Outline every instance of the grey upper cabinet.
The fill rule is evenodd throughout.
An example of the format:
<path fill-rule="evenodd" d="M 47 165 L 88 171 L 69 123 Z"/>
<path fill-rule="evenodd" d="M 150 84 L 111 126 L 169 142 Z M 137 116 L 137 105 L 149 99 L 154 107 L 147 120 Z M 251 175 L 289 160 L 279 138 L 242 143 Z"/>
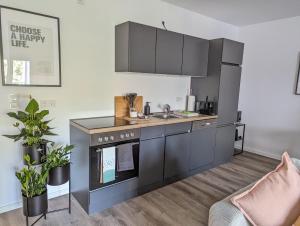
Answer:
<path fill-rule="evenodd" d="M 182 74 L 184 75 L 188 75 L 196 77 L 196 76 L 203 77 L 207 76 L 208 58 L 209 45 L 209 41 L 204 39 L 199 38 L 186 35 L 184 35 L 183 59 L 182 70 Z"/>
<path fill-rule="evenodd" d="M 164 137 L 159 138 L 146 140 L 140 142 L 140 152 L 139 159 L 140 157 L 139 166 L 139 186 L 141 187 L 158 183 L 163 182 L 164 153 L 164 149 L 165 141 Z"/>
<path fill-rule="evenodd" d="M 169 179 L 173 177 L 178 177 L 183 176 L 187 174 L 189 169 L 188 165 L 189 163 L 189 157 L 190 137 L 190 133 L 184 133 L 186 134 L 181 134 L 169 136 L 166 137 L 165 152 L 165 156 L 164 177 L 165 179 Z"/>
<path fill-rule="evenodd" d="M 155 73 L 155 57 L 156 35 L 156 28 L 144 25 L 131 22 L 126 22 L 115 27 L 115 72 L 136 72 L 151 73 Z"/>
<path fill-rule="evenodd" d="M 196 77 L 203 77 L 207 76 L 208 53 L 209 49 L 209 41 L 207 40 L 182 34 L 157 28 L 132 22 L 126 22 L 115 27 L 115 72 L 130 72 L 153 73 L 159 74 L 186 75 Z M 226 53 L 224 60 L 228 58 Z"/>
<path fill-rule="evenodd" d="M 213 162 L 214 158 L 215 151 L 216 137 L 216 127 L 209 127 L 203 126 L 203 128 L 200 128 L 196 130 L 192 131 L 191 136 L 190 156 L 189 165 L 189 169 L 192 170 L 198 169 L 204 166 L 208 165 Z"/>
<path fill-rule="evenodd" d="M 183 40 L 183 34 L 181 34 L 173 32 L 160 29 L 157 29 L 157 33 L 156 56 L 156 73 L 161 74 L 170 74 L 181 75 L 182 73 L 182 62 Z"/>
<path fill-rule="evenodd" d="M 243 60 L 244 44 L 242 43 L 227 39 L 223 39 L 223 43 L 222 62 L 225 63 L 229 63 L 234 64 L 241 65 Z"/>
<path fill-rule="evenodd" d="M 233 123 L 236 121 L 238 105 L 241 75 L 241 67 L 222 64 L 221 68 L 220 85 L 219 89 L 219 93 L 218 116 L 218 120 L 219 124 L 222 124 Z"/>
<path fill-rule="evenodd" d="M 216 145 L 215 154 L 214 165 L 218 165 L 224 163 L 225 163 L 231 160 L 234 152 L 234 141 L 235 129 L 236 129 L 235 125 L 226 125 L 228 126 L 224 126 L 217 128 L 216 139 Z"/>

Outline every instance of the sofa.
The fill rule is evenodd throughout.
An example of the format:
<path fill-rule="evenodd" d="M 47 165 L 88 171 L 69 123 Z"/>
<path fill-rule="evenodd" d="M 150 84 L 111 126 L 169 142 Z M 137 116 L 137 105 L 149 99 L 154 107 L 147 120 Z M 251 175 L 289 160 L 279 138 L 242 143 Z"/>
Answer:
<path fill-rule="evenodd" d="M 234 196 L 243 192 L 246 190 L 251 188 L 255 183 L 253 183 L 220 201 L 212 205 L 209 211 L 209 221 L 208 225 L 211 226 L 251 226 L 251 224 L 244 216 L 240 210 L 231 203 L 230 199 Z M 300 160 L 292 158 L 292 160 L 296 167 L 300 170 Z"/>

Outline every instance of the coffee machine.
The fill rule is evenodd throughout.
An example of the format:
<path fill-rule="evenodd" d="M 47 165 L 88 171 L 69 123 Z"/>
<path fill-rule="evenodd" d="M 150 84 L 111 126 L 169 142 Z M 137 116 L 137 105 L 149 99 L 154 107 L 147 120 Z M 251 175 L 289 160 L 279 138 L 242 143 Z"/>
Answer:
<path fill-rule="evenodd" d="M 207 96 L 205 101 L 200 101 L 200 104 L 199 109 L 196 109 L 201 113 L 199 114 L 211 115 L 215 115 L 216 113 L 216 102 L 214 101 L 209 101 L 209 100 L 208 96 Z"/>

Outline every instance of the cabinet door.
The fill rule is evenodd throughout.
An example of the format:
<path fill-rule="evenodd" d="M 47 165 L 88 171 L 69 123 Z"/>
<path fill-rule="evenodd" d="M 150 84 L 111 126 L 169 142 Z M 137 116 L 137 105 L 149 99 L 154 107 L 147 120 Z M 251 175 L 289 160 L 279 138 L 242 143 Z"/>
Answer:
<path fill-rule="evenodd" d="M 207 165 L 213 162 L 214 158 L 215 147 L 216 139 L 216 128 L 212 127 L 210 128 L 205 128 L 193 131 L 191 134 L 191 143 L 189 167 L 190 170 L 194 170 L 206 165 Z"/>
<path fill-rule="evenodd" d="M 168 31 L 159 29 L 157 29 L 157 35 L 156 58 L 156 73 L 163 74 L 170 74 L 181 75 L 182 71 L 182 61 L 183 39 L 183 35 L 178 33 Z"/>
<path fill-rule="evenodd" d="M 183 58 L 182 73 L 183 75 L 198 76 L 207 76 L 208 56 L 209 45 L 209 41 L 204 39 L 194 37 L 185 35 L 184 37 Z"/>
<path fill-rule="evenodd" d="M 185 175 L 188 171 L 189 153 L 190 141 L 189 137 L 190 139 L 189 133 L 185 133 L 187 134 L 182 134 L 170 136 L 166 136 L 165 154 L 165 166 L 164 175 L 165 179 L 171 178 L 177 176 Z"/>
<path fill-rule="evenodd" d="M 216 138 L 216 142 L 215 161 L 214 160 L 215 165 L 217 165 L 228 162 L 231 160 L 234 152 L 234 147 L 235 129 L 236 129 L 235 125 L 227 125 L 229 126 L 219 127 L 217 129 Z"/>
<path fill-rule="evenodd" d="M 141 132 L 140 137 L 141 140 L 147 140 L 151 139 L 164 137 L 165 130 L 165 126 L 153 126 L 149 127 L 141 128 Z"/>
<path fill-rule="evenodd" d="M 166 136 L 171 135 L 181 134 L 188 133 L 191 131 L 192 123 L 190 122 L 182 122 L 184 123 L 179 123 L 167 125 L 165 127 L 165 134 Z"/>
<path fill-rule="evenodd" d="M 145 140 L 140 142 L 140 151 L 139 174 L 139 186 L 141 187 L 161 182 L 163 181 L 163 175 L 164 149 L 165 139 L 163 138 L 155 138 L 157 139 Z"/>
<path fill-rule="evenodd" d="M 135 23 L 130 22 L 129 30 L 129 34 L 130 38 L 129 39 L 130 44 L 129 45 L 129 71 L 132 72 L 155 73 L 155 57 L 156 35 L 156 28 Z"/>
<path fill-rule="evenodd" d="M 223 65 L 221 67 L 221 72 L 219 92 L 218 115 L 218 122 L 219 124 L 223 124 L 234 123 L 236 120 L 238 107 L 239 95 L 240 86 L 241 72 L 241 67 L 237 66 Z"/>
<path fill-rule="evenodd" d="M 243 60 L 244 44 L 239 42 L 233 41 L 234 40 L 223 39 L 223 47 L 222 58 L 222 62 L 235 64 L 240 65 L 241 65 Z"/>

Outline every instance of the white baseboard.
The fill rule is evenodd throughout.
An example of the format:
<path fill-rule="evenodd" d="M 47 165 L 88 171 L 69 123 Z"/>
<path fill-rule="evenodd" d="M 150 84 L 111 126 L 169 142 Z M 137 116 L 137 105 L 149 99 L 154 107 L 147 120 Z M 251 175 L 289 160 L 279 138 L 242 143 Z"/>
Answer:
<path fill-rule="evenodd" d="M 281 160 L 281 155 L 275 154 L 270 153 L 265 151 L 259 150 L 255 148 L 247 147 L 244 146 L 244 151 L 250 152 L 256 154 L 260 155 L 274 159 L 279 160 Z M 236 145 L 235 148 L 241 149 L 241 146 L 240 145 Z"/>
<path fill-rule="evenodd" d="M 4 205 L 5 206 L 0 206 L 0 214 L 6 212 L 17 209 L 22 207 L 22 200 L 20 200 L 20 201 Z M 69 193 L 69 191 L 68 186 L 67 188 L 59 189 L 50 193 L 48 193 L 48 198 L 50 199 L 64 195 Z"/>

